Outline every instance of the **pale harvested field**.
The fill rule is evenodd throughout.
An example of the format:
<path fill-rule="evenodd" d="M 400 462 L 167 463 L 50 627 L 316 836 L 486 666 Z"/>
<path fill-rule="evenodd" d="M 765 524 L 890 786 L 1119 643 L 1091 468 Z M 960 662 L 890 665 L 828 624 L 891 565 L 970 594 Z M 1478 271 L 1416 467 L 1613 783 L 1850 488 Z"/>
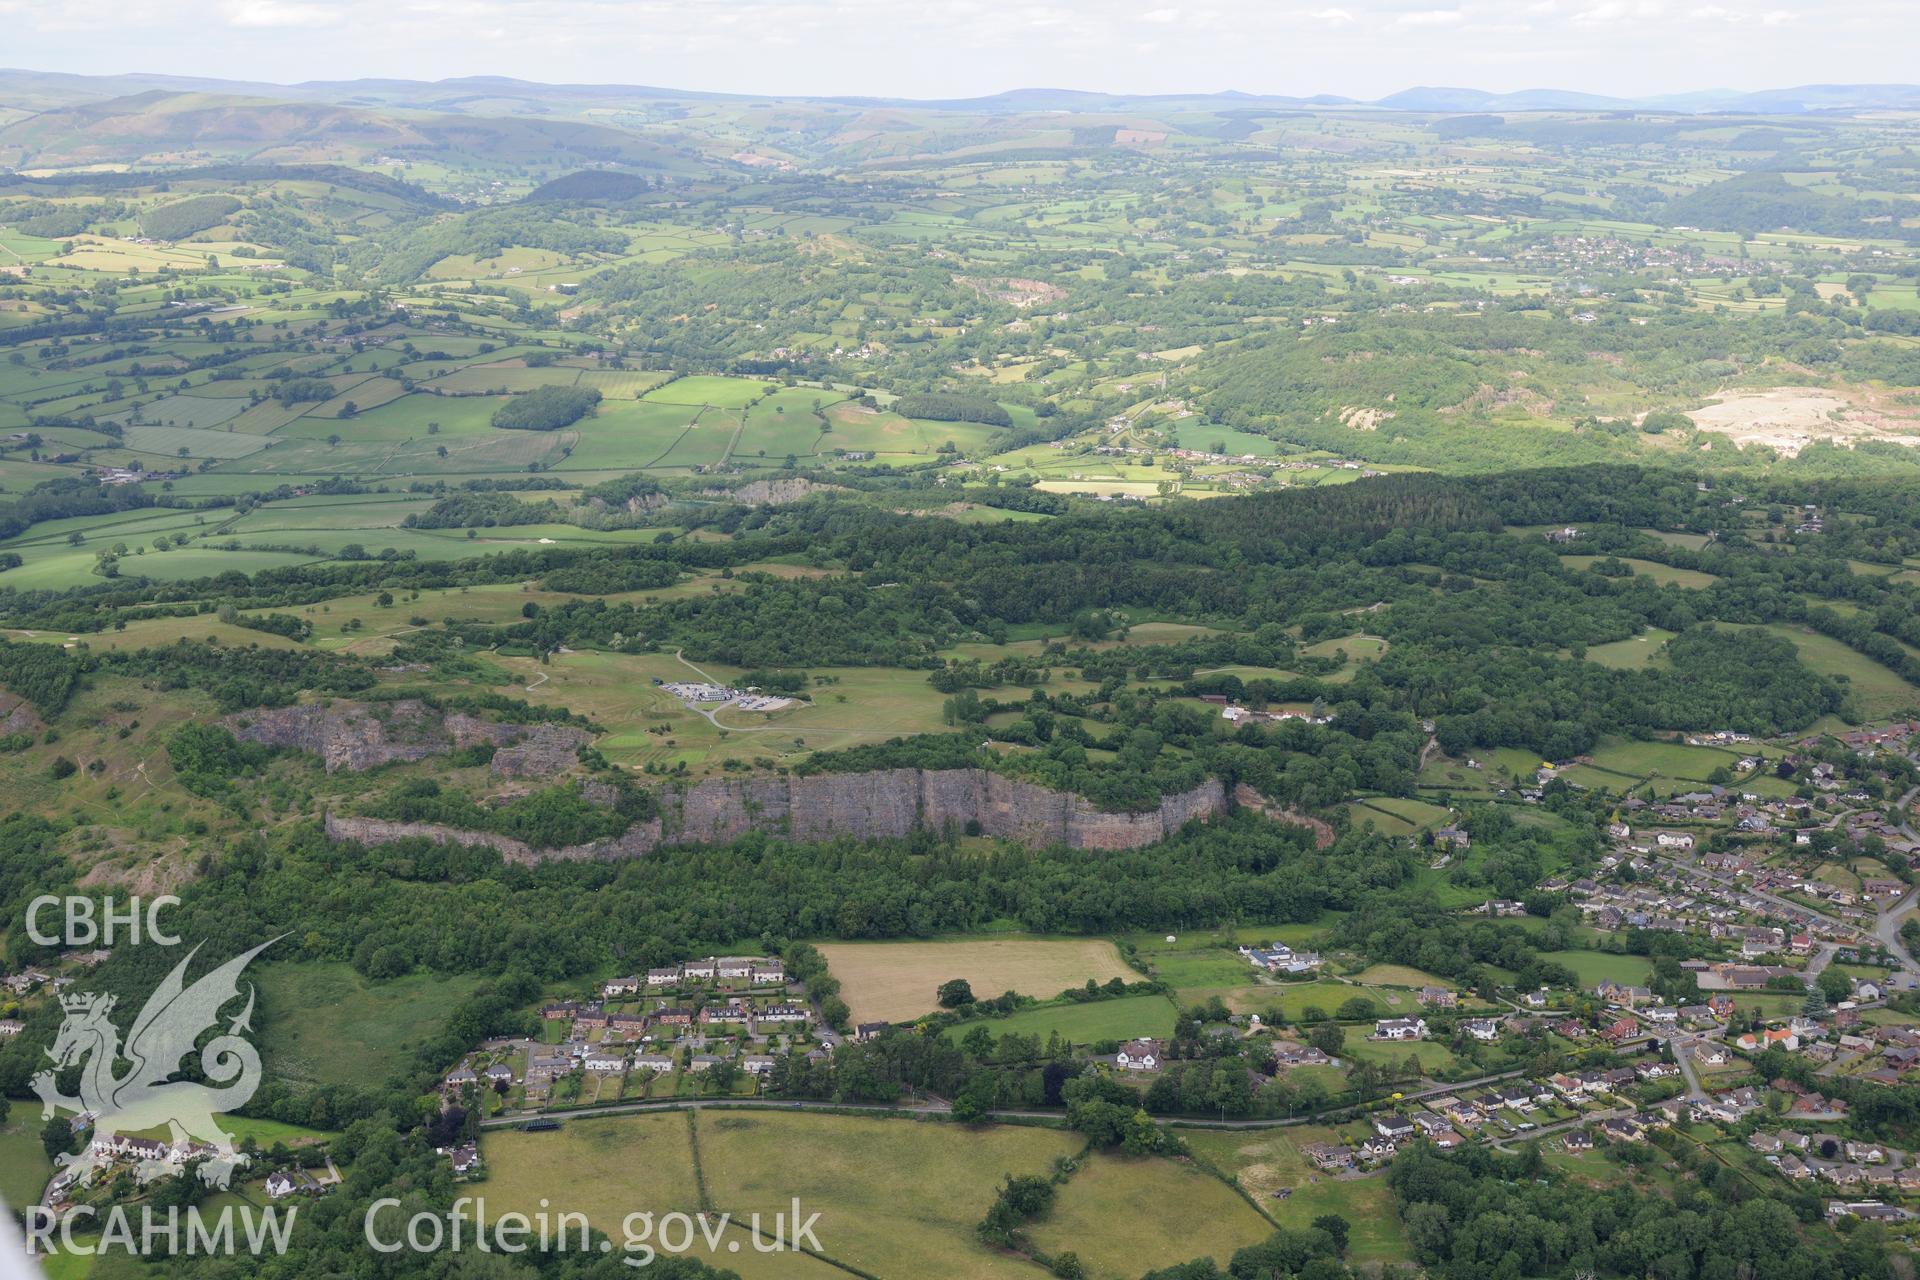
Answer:
<path fill-rule="evenodd" d="M 1141 977 L 1124 964 L 1116 947 L 1106 940 L 1052 940 L 1011 938 L 932 942 L 876 943 L 824 943 L 819 945 L 856 1022 L 906 1021 L 935 1010 L 937 987 L 951 978 L 966 978 L 977 998 L 989 998 L 1010 990 L 1043 999 L 1092 979 L 1101 984 L 1116 976 L 1131 982 Z"/>

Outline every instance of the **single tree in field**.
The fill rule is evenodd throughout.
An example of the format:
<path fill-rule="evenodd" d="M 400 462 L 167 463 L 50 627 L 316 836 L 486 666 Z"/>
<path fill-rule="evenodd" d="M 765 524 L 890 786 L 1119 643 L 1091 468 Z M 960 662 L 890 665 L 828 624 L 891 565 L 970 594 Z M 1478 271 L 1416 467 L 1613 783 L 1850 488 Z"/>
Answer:
<path fill-rule="evenodd" d="M 962 978 L 955 978 L 942 983 L 937 992 L 937 1001 L 941 1007 L 950 1009 L 957 1008 L 974 1003 L 975 997 L 968 981 Z"/>

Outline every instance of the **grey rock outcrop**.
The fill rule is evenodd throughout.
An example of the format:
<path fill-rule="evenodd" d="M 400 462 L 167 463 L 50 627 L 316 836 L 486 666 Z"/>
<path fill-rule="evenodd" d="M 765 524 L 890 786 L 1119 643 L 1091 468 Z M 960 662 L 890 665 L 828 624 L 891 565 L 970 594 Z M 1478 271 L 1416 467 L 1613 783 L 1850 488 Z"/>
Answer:
<path fill-rule="evenodd" d="M 708 780 L 687 786 L 671 785 L 660 791 L 660 816 L 635 825 L 617 838 L 559 849 L 537 850 L 507 837 L 428 824 L 329 814 L 325 824 L 329 837 L 375 845 L 412 837 L 489 846 L 517 861 L 638 858 L 665 846 L 723 844 L 757 831 L 799 840 L 903 837 L 918 828 L 966 830 L 977 822 L 979 833 L 1037 847 L 1057 844 L 1094 851 L 1137 848 L 1167 838 L 1191 820 L 1209 821 L 1227 810 L 1223 785 L 1213 779 L 1188 792 L 1165 796 L 1156 809 L 1138 813 L 1105 813 L 1083 797 L 1008 778 L 986 770 L 897 769 L 856 773 Z"/>
<path fill-rule="evenodd" d="M 417 760 L 488 742 L 496 748 L 493 771 L 507 777 L 539 778 L 561 773 L 575 762 L 578 747 L 590 740 L 587 732 L 569 725 L 497 723 L 462 712 L 443 713 L 418 700 L 402 700 L 389 703 L 334 702 L 249 711 L 226 717 L 225 726 L 241 740 L 312 752 L 320 757 L 329 773 L 339 769 L 362 770 L 395 761 Z"/>

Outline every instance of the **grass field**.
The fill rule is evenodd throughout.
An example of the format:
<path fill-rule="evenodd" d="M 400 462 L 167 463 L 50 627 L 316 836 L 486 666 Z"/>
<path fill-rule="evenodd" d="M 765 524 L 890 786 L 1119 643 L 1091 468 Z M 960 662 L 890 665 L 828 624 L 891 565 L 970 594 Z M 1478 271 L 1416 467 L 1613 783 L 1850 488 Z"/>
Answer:
<path fill-rule="evenodd" d="M 1012 937 L 928 942 L 818 944 L 856 1021 L 905 1021 L 935 1010 L 937 987 L 951 978 L 966 978 L 978 998 L 1009 992 L 1049 998 L 1092 979 L 1102 984 L 1115 976 L 1132 982 L 1141 976 L 1123 964 L 1116 946 L 1105 940 L 1052 940 Z"/>
<path fill-rule="evenodd" d="M 1656 562 L 1633 558 L 1622 558 L 1622 562 L 1631 568 L 1635 574 L 1647 577 L 1662 585 L 1674 585 L 1691 589 L 1704 588 L 1719 580 L 1716 575 L 1696 570 L 1676 568 Z M 1562 561 L 1567 567 L 1577 569 L 1586 568 L 1606 557 L 1574 555 L 1562 557 Z"/>
<path fill-rule="evenodd" d="M 549 1212 L 578 1212 L 620 1246 L 627 1239 L 629 1214 L 695 1214 L 701 1209 L 693 1164 L 693 1145 L 687 1114 L 674 1113 L 569 1120 L 559 1132 L 531 1133 L 508 1130 L 490 1132 L 483 1140 L 482 1151 L 488 1173 L 484 1192 L 492 1218 L 506 1212 L 537 1213 L 545 1203 Z M 763 1255 L 754 1251 L 743 1229 L 735 1229 L 717 1250 L 708 1250 L 697 1233 L 695 1256 L 740 1273 L 747 1280 L 798 1277 L 802 1280 L 826 1280 L 843 1272 L 800 1254 Z"/>
<path fill-rule="evenodd" d="M 959 1039 L 977 1026 L 985 1027 L 995 1038 L 1010 1034 L 1036 1036 L 1043 1041 L 1055 1033 L 1074 1044 L 1085 1046 L 1099 1041 L 1170 1036 L 1176 1020 L 1175 1006 L 1161 995 L 1141 995 L 1081 1004 L 1066 1004 L 1022 1011 L 1007 1017 L 975 1021 L 947 1030 L 948 1039 Z"/>
<path fill-rule="evenodd" d="M 941 1124 L 895 1119 L 756 1112 L 702 1115 L 699 1124 L 699 1157 L 714 1207 L 734 1214 L 783 1212 L 797 1196 L 805 1211 L 821 1213 L 816 1233 L 826 1256 L 887 1280 L 978 1280 L 1034 1274 L 1025 1260 L 986 1248 L 973 1231 L 990 1204 L 1004 1174 L 1048 1174 L 1055 1160 L 1078 1152 L 1082 1139 L 1061 1131 L 1007 1126 L 975 1130 Z"/>
<path fill-rule="evenodd" d="M 270 966 L 259 971 L 263 1018 L 261 1040 L 267 1072 L 287 1079 L 315 1084 L 376 1084 L 404 1063 L 407 1050 L 431 1035 L 453 1004 L 480 984 L 476 976 L 441 977 L 421 972 L 375 984 L 342 963 L 305 962 Z"/>
<path fill-rule="evenodd" d="M 499 1211 L 534 1211 L 543 1197 L 552 1199 L 556 1208 L 585 1213 L 596 1227 L 617 1234 L 621 1219 L 630 1211 L 695 1212 L 700 1208 L 692 1166 L 692 1144 L 685 1114 L 672 1113 L 568 1119 L 561 1130 L 537 1133 L 502 1130 L 486 1133 L 481 1148 L 488 1172 L 486 1195 Z"/>
<path fill-rule="evenodd" d="M 1636 669 L 1667 664 L 1667 659 L 1662 649 L 1675 633 L 1656 628 L 1650 628 L 1640 635 L 1623 640 L 1589 647 L 1585 659 L 1610 668 L 1623 669 Z"/>
<path fill-rule="evenodd" d="M 37 1201 L 52 1173 L 52 1166 L 41 1143 L 39 1113 L 24 1102 L 15 1102 L 9 1119 L 0 1123 L 0 1198 L 15 1212 Z"/>
<path fill-rule="evenodd" d="M 1646 957 L 1576 950 L 1543 953 L 1543 958 L 1565 966 L 1576 974 L 1583 987 L 1590 988 L 1603 981 L 1632 985 L 1645 984 L 1651 973 L 1651 963 Z"/>
<path fill-rule="evenodd" d="M 1414 799 L 1395 797 L 1373 797 L 1349 803 L 1345 808 L 1353 825 L 1362 829 L 1370 822 L 1376 832 L 1389 836 L 1408 836 L 1420 831 L 1444 825 L 1452 816 L 1448 808 Z"/>
<path fill-rule="evenodd" d="M 1795 646 L 1803 662 L 1821 674 L 1847 677 L 1858 698 L 1862 713 L 1870 720 L 1886 719 L 1920 707 L 1920 690 L 1888 668 L 1858 653 L 1839 641 L 1806 628 L 1785 624 L 1773 624 L 1765 628 L 1790 640 Z"/>
<path fill-rule="evenodd" d="M 1447 979 L 1412 967 L 1394 964 L 1374 964 L 1355 976 L 1354 980 L 1364 985 L 1385 987 L 1414 988 L 1430 985 L 1453 989 L 1454 984 Z"/>
<path fill-rule="evenodd" d="M 1689 746 L 1683 743 L 1615 740 L 1604 741 L 1591 755 L 1594 768 L 1616 775 L 1615 787 L 1631 780 L 1659 776 L 1703 782 L 1717 767 L 1732 770 L 1740 758 L 1738 754 L 1710 747 Z"/>
<path fill-rule="evenodd" d="M 1272 1224 L 1219 1180 L 1192 1166 L 1156 1158 L 1134 1159 L 1096 1152 L 1057 1195 L 1052 1213 L 1029 1230 L 1034 1243 L 1049 1253 L 1075 1251 L 1092 1280 L 1130 1280 L 1149 1270 L 1209 1255 L 1223 1266 L 1236 1249 L 1261 1241 L 1272 1233 Z"/>
<path fill-rule="evenodd" d="M 770 715 L 722 708 L 712 721 L 692 711 L 653 683 L 701 677 L 669 653 L 633 655 L 582 652 L 563 655 L 544 665 L 530 660 L 500 659 L 530 684 L 542 673 L 549 678 L 527 694 L 530 701 L 560 705 L 591 716 L 613 729 L 597 746 L 616 762 L 638 766 L 653 763 L 710 772 L 729 760 L 773 760 L 786 764 L 814 750 L 842 748 L 907 734 L 941 731 L 941 696 L 920 673 L 889 668 L 820 668 L 812 673 L 835 681 L 814 692 L 814 700 Z M 541 599 L 540 594 L 519 594 L 517 586 L 504 593 L 479 590 L 446 598 L 446 614 L 517 612 L 527 599 Z M 644 595 L 664 599 L 709 592 L 717 579 L 695 581 Z M 703 662 L 698 670 L 722 681 L 740 676 L 741 669 Z M 1056 682 L 1056 687 L 1081 688 L 1077 682 Z M 1035 994 L 1057 995 L 1059 988 Z M 427 617 L 446 616 L 429 609 Z"/>
<path fill-rule="evenodd" d="M 1317 1172 L 1300 1150 L 1303 1144 L 1336 1140 L 1333 1131 L 1312 1126 L 1260 1132 L 1188 1131 L 1183 1135 L 1196 1156 L 1237 1181 L 1279 1225 L 1296 1229 L 1308 1228 L 1313 1218 L 1325 1213 L 1340 1213 L 1350 1224 L 1349 1262 L 1357 1264 L 1410 1263 L 1411 1253 L 1384 1176 L 1335 1180 Z M 1278 1200 L 1273 1193 L 1286 1188 L 1291 1194 Z"/>

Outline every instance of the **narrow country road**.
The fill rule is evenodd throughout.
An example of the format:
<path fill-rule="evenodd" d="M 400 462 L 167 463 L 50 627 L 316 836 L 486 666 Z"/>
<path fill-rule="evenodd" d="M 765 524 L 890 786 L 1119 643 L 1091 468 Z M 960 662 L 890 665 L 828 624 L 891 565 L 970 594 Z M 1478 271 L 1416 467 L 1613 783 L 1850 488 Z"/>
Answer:
<path fill-rule="evenodd" d="M 1687 1085 L 1689 1098 L 1695 1101 L 1705 1101 L 1709 1097 L 1702 1086 L 1694 1068 L 1693 1057 L 1694 1038 L 1674 1036 L 1668 1042 Z"/>

